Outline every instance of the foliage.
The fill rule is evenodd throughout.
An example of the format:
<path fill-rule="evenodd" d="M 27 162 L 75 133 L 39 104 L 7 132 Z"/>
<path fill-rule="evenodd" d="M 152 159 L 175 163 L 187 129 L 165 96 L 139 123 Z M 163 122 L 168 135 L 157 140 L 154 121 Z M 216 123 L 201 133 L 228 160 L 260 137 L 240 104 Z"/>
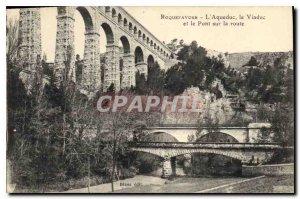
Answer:
<path fill-rule="evenodd" d="M 247 64 L 244 65 L 246 66 L 258 66 L 259 64 L 259 63 L 254 56 L 251 56 L 251 57 Z"/>
<path fill-rule="evenodd" d="M 178 43 L 178 39 L 174 38 L 176 39 L 172 39 L 170 42 L 170 43 L 167 44 L 167 46 L 171 51 L 175 52 L 184 45 L 184 41 L 181 39 Z"/>
<path fill-rule="evenodd" d="M 281 58 L 277 58 L 272 66 L 268 65 L 264 67 L 249 68 L 247 74 L 244 85 L 245 85 L 244 91 L 246 94 L 247 99 L 251 101 L 256 103 L 261 102 L 266 103 L 270 103 L 272 104 L 281 102 L 282 103 L 289 103 L 293 102 L 293 92 L 292 94 L 293 86 L 293 70 L 286 66 L 284 64 Z"/>
<path fill-rule="evenodd" d="M 292 106 L 290 105 L 288 106 L 284 104 L 277 104 L 274 113 L 271 118 L 272 130 L 274 132 L 274 136 L 273 141 L 281 143 L 285 146 L 293 146 L 294 144 L 294 116 L 294 111 Z"/>
<path fill-rule="evenodd" d="M 160 66 L 156 61 L 151 68 L 150 66 L 148 70 L 148 75 L 146 83 L 147 83 L 148 87 L 148 93 L 150 92 L 159 93 L 163 92 L 164 84 L 164 78 L 165 74 L 164 70 L 162 70 L 161 71 Z"/>
<path fill-rule="evenodd" d="M 164 69 L 163 71 L 160 66 L 156 61 L 152 66 L 148 68 L 148 72 L 147 79 L 144 74 L 140 74 L 140 73 L 138 70 L 135 77 L 136 79 L 136 85 L 134 89 L 137 94 L 149 94 L 153 93 L 158 95 L 159 94 L 163 92 L 164 89 L 165 75 Z"/>
<path fill-rule="evenodd" d="M 220 79 L 226 90 L 228 91 L 237 93 L 242 80 L 238 75 L 227 68 L 225 68 L 224 61 L 221 56 L 215 57 L 208 57 L 206 50 L 202 47 L 198 45 L 196 41 L 194 41 L 189 45 L 185 45 L 181 48 L 177 54 L 177 59 L 181 61 L 181 62 L 173 66 L 166 71 L 165 84 L 165 90 L 170 93 L 177 94 L 182 93 L 185 89 L 193 86 L 197 86 L 202 90 L 210 92 L 213 92 L 218 95 L 218 88 L 213 88 L 213 83 L 216 79 Z"/>
<path fill-rule="evenodd" d="M 72 74 L 72 65 L 73 49 L 68 45 L 62 82 L 58 85 L 52 68 L 44 61 L 37 60 L 36 67 L 41 69 L 33 79 L 33 86 L 32 93 L 28 93 L 19 77 L 23 66 L 23 61 L 19 56 L 20 43 L 16 36 L 18 32 L 18 22 L 9 21 L 7 28 L 7 105 L 7 136 L 8 140 L 7 157 L 11 163 L 12 171 L 12 180 L 20 186 L 42 190 L 46 190 L 49 183 L 63 182 L 82 179 L 87 176 L 101 176 L 111 182 L 113 191 L 115 180 L 134 176 L 140 167 L 140 172 L 152 170 L 158 166 L 157 160 L 153 158 L 154 163 L 151 168 L 146 167 L 151 160 L 141 160 L 126 151 L 126 142 L 131 139 L 132 132 L 139 132 L 145 127 L 154 123 L 159 117 L 152 113 L 130 113 L 122 112 L 101 114 L 96 110 L 95 105 L 98 98 L 90 99 L 83 95 L 72 80 L 73 75 L 79 75 L 82 71 L 83 63 L 78 56 L 76 64 L 76 73 Z M 250 68 L 245 79 L 241 78 L 231 67 L 226 68 L 223 60 L 219 57 L 208 57 L 206 50 L 194 41 L 189 45 L 184 44 L 183 40 L 174 39 L 168 46 L 173 52 L 178 51 L 177 58 L 180 62 L 165 71 L 161 69 L 158 63 L 149 68 L 147 78 L 137 71 L 136 78 L 136 87 L 121 94 L 129 96 L 135 94 L 149 95 L 165 93 L 169 95 L 178 95 L 191 86 L 196 86 L 203 90 L 210 92 L 216 92 L 212 85 L 216 78 L 220 79 L 226 90 L 235 93 L 243 91 L 249 100 L 275 104 L 276 108 L 273 114 L 265 115 L 262 110 L 258 117 L 266 118 L 271 122 L 273 127 L 272 131 L 263 132 L 262 139 L 266 139 L 270 134 L 274 134 L 273 141 L 280 142 L 286 146 L 293 145 L 294 136 L 293 97 L 293 69 L 285 69 L 284 63 L 279 59 L 274 61 L 274 66 L 268 66 L 260 68 Z M 217 127 L 219 121 L 212 118 L 208 111 L 205 124 L 213 129 Z M 115 95 L 115 86 L 111 83 L 106 94 Z M 49 77 L 49 84 L 43 85 L 42 81 L 44 76 L 39 76 L 41 72 Z M 258 66 L 257 60 L 251 57 L 248 66 Z M 105 63 L 105 59 L 101 58 L 101 68 Z M 196 137 L 189 137 L 189 141 L 195 141 Z"/>

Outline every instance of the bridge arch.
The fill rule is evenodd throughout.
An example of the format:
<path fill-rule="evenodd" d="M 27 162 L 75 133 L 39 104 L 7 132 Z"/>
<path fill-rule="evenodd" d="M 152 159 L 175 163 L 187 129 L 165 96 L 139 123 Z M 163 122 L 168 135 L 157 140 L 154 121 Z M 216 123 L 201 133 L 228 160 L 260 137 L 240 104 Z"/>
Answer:
<path fill-rule="evenodd" d="M 130 44 L 129 41 L 126 36 L 121 36 L 120 39 L 121 42 L 123 47 L 123 51 L 126 55 L 126 53 L 130 53 L 131 52 L 130 48 Z"/>
<path fill-rule="evenodd" d="M 234 143 L 238 143 L 239 141 L 233 136 L 229 134 L 221 132 L 211 132 L 205 131 L 205 134 L 201 135 L 196 141 L 197 142 L 221 142 Z"/>
<path fill-rule="evenodd" d="M 73 8 L 75 7 L 67 7 L 63 6 L 61 7 L 57 7 L 57 12 L 58 16 L 62 16 L 67 15 L 72 18 L 74 18 L 74 16 L 75 11 L 78 11 L 80 14 L 84 22 L 84 26 L 86 33 L 88 33 L 92 31 L 98 31 L 96 30 L 95 29 L 95 21 L 94 21 L 90 11 L 89 7 L 80 6 Z M 64 24 L 65 26 L 69 24 Z M 72 19 L 74 20 L 76 19 Z M 71 28 L 73 28 L 72 26 Z"/>
<path fill-rule="evenodd" d="M 202 151 L 181 151 L 164 154 L 165 153 L 159 153 L 155 151 L 155 152 L 151 150 L 132 150 L 130 151 L 137 152 L 142 152 L 142 153 L 154 155 L 163 159 L 163 158 L 167 158 L 168 159 L 174 157 L 176 157 L 184 155 L 189 155 L 202 154 L 200 155 L 211 154 L 220 155 L 231 158 L 241 161 L 245 160 L 244 159 L 243 156 L 237 153 L 236 154 L 228 152 L 216 151 L 209 151 L 209 150 L 201 152 Z"/>
<path fill-rule="evenodd" d="M 91 53 L 90 47 L 94 50 L 100 50 L 99 42 L 99 36 L 95 35 L 91 35 L 97 31 L 94 31 L 94 22 L 88 9 L 85 7 L 79 6 L 81 7 L 76 7 L 74 10 L 74 53 L 76 54 L 75 63 L 75 81 L 79 84 L 86 84 L 85 80 L 87 79 L 87 75 L 85 74 L 89 71 L 85 69 L 90 67 L 90 65 L 94 63 L 94 60 L 90 58 L 88 54 Z M 83 46 L 81 45 L 80 45 L 82 42 Z M 78 45 L 78 44 L 81 46 L 75 46 Z M 94 42 L 98 42 L 97 44 Z"/>
<path fill-rule="evenodd" d="M 187 152 L 183 151 L 178 151 L 167 155 L 170 155 L 170 157 L 174 157 L 183 155 L 188 154 L 192 155 L 195 154 L 212 154 L 221 155 L 235 159 L 242 161 L 244 159 L 242 153 L 238 153 L 230 152 L 219 150 L 211 150 L 213 149 L 207 150 L 203 149 L 203 151 L 199 150 L 200 151 L 194 150 L 196 151 L 191 151 Z"/>
<path fill-rule="evenodd" d="M 213 149 L 207 148 L 196 149 L 198 148 L 192 149 L 183 149 L 163 148 L 165 149 L 157 148 L 138 148 L 136 149 L 130 149 L 133 151 L 139 151 L 149 153 L 165 158 L 169 159 L 170 158 L 188 154 L 190 154 L 190 155 L 198 153 L 203 154 L 213 154 L 226 156 L 232 158 L 239 160 L 243 162 L 243 161 L 247 160 L 247 156 L 246 158 L 242 151 L 231 151 L 220 149 Z M 151 139 L 151 137 L 147 138 L 150 139 Z M 143 139 L 146 139 L 147 135 L 146 137 Z"/>
<path fill-rule="evenodd" d="M 96 69 L 95 74 L 100 75 L 100 69 L 98 70 L 100 63 L 98 58 L 100 55 L 100 40 L 98 30 L 95 25 L 96 21 L 93 10 L 89 7 L 82 6 L 74 7 L 70 7 L 62 6 L 57 8 L 57 23 L 56 38 L 55 57 L 55 61 L 54 65 L 57 70 L 55 72 L 59 79 L 61 79 L 62 72 L 64 69 L 64 61 L 67 51 L 71 50 L 73 54 L 70 61 L 72 66 L 69 74 L 73 81 L 79 83 L 77 84 L 82 85 L 86 88 L 98 88 L 100 84 L 100 81 L 96 80 L 90 86 L 88 82 L 92 82 L 88 74 L 92 67 L 96 65 Z M 76 52 L 78 47 L 74 43 L 80 43 L 83 38 L 85 39 L 82 42 L 84 46 L 80 46 L 80 51 Z M 80 29 L 81 26 L 76 26 L 82 22 L 84 29 Z M 75 19 L 80 20 L 75 23 Z M 82 58 L 79 57 L 83 54 Z"/>
<path fill-rule="evenodd" d="M 134 54 L 136 46 L 140 46 L 143 53 L 141 57 L 143 62 L 138 69 L 146 69 L 141 71 L 147 71 L 147 60 L 149 53 L 161 64 L 165 63 L 165 57 L 158 52 L 162 49 L 169 51 L 168 48 L 149 31 L 136 21 L 136 19 L 125 11 L 122 7 L 107 6 L 103 7 L 89 6 L 76 6 L 72 7 L 62 7 L 58 8 L 57 24 L 62 25 L 55 31 L 61 36 L 57 36 L 57 44 L 54 50 L 59 52 L 55 54 L 55 63 L 56 73 L 63 74 L 60 69 L 63 69 L 64 65 L 62 58 L 65 51 L 64 46 L 68 45 L 68 41 L 73 48 L 78 45 L 81 49 L 85 49 L 87 45 L 90 49 L 82 53 L 80 49 L 80 58 L 84 53 L 83 59 L 88 61 L 82 66 L 85 68 L 82 73 L 84 77 L 85 85 L 81 84 L 82 87 L 92 92 L 96 90 L 105 90 L 110 82 L 96 80 L 99 76 L 101 77 L 104 73 L 107 81 L 114 81 L 119 78 L 113 76 L 118 72 L 112 72 L 118 70 L 119 51 L 118 44 L 120 37 L 124 35 L 128 38 L 130 45 L 125 44 L 125 51 L 130 53 L 127 58 L 123 59 L 126 66 L 130 66 L 132 70 L 130 70 L 130 76 L 127 81 L 134 82 L 129 85 L 134 85 L 135 79 L 134 74 L 136 70 L 134 63 Z M 77 29 L 74 19 L 74 11 L 81 14 L 85 26 L 81 25 L 83 33 L 85 29 L 84 42 L 85 46 L 77 44 L 82 42 L 74 42 L 74 24 Z M 100 44 L 106 44 L 110 47 L 102 49 L 101 53 L 106 52 L 107 59 L 102 59 L 101 65 L 107 65 L 108 70 L 100 70 L 101 67 L 99 63 L 100 61 Z M 132 39 L 132 30 L 135 29 L 135 38 L 139 37 L 139 39 Z M 102 43 L 102 35 L 106 36 Z M 152 50 L 155 42 L 156 50 Z M 76 54 L 74 53 L 74 64 Z M 147 73 L 145 72 L 145 76 L 147 77 Z M 95 85 L 99 85 L 94 87 L 91 85 Z"/>
<path fill-rule="evenodd" d="M 137 46 L 135 49 L 134 56 L 135 54 L 135 64 L 141 63 L 144 62 L 144 55 L 143 51 L 141 47 Z"/>
<path fill-rule="evenodd" d="M 150 54 L 147 59 L 147 62 L 148 70 L 149 72 L 149 68 L 153 67 L 155 62 L 153 56 Z"/>
<path fill-rule="evenodd" d="M 112 29 L 109 24 L 105 23 L 102 23 L 101 27 L 102 27 L 104 31 L 106 36 L 107 44 L 113 44 L 114 42 L 114 34 L 112 30 Z"/>
<path fill-rule="evenodd" d="M 142 138 L 142 141 L 151 142 L 178 142 L 178 140 L 173 136 L 165 132 L 157 131 L 159 132 L 154 132 L 145 136 L 146 137 Z"/>
<path fill-rule="evenodd" d="M 75 8 L 78 10 L 82 17 L 84 21 L 85 25 L 85 30 L 86 32 L 93 31 L 94 29 L 94 23 L 93 21 L 90 13 L 86 7 L 78 6 L 80 7 Z"/>

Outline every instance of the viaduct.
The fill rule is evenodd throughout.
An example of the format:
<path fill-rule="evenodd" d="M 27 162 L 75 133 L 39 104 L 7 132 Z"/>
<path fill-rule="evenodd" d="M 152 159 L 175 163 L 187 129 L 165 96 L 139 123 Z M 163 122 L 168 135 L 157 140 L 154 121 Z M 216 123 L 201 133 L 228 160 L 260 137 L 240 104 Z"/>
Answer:
<path fill-rule="evenodd" d="M 69 75 L 76 83 L 76 76 L 74 46 L 74 25 L 75 27 L 74 13 L 77 9 L 81 15 L 84 21 L 85 27 L 84 58 L 83 56 L 84 67 L 82 71 L 82 79 L 81 83 L 82 88 L 91 91 L 99 90 L 102 87 L 104 91 L 113 83 L 116 90 L 133 86 L 135 86 L 135 73 L 138 71 L 147 77 L 148 68 L 156 62 L 162 66 L 172 57 L 172 52 L 158 39 L 124 9 L 120 7 L 79 6 L 81 7 L 57 7 L 57 21 L 55 59 L 54 67 L 57 80 L 61 81 L 66 69 L 66 60 L 70 65 Z M 40 8 L 20 8 L 21 51 L 24 57 L 33 65 L 36 61 L 38 55 L 41 55 L 41 33 Z M 100 60 L 100 27 L 104 30 L 106 38 L 106 50 L 104 71 L 101 71 Z M 104 77 L 101 81 L 101 73 Z M 121 41 L 122 46 L 118 45 Z M 34 67 L 29 70 L 35 70 Z"/>
<path fill-rule="evenodd" d="M 163 160 L 162 173 L 162 177 L 167 177 L 171 175 L 176 175 L 176 157 L 182 155 L 198 153 L 207 154 L 217 154 L 240 160 L 242 164 L 252 163 L 261 164 L 269 160 L 273 155 L 276 150 L 282 149 L 281 145 L 277 143 L 258 143 L 257 139 L 263 128 L 270 128 L 270 125 L 266 123 L 250 123 L 248 126 L 244 127 L 201 127 L 194 125 L 164 125 L 152 127 L 145 129 L 146 134 L 143 138 L 138 140 L 135 138 L 133 142 L 129 142 L 128 148 L 130 151 L 143 152 L 153 154 L 162 158 Z"/>

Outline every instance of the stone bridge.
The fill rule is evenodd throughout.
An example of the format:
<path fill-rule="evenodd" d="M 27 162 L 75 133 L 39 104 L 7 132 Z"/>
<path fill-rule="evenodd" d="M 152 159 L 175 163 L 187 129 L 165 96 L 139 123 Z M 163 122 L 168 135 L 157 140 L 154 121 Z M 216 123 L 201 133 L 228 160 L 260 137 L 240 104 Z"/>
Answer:
<path fill-rule="evenodd" d="M 65 67 L 64 60 L 69 45 L 74 49 L 74 13 L 77 9 L 82 15 L 85 25 L 84 67 L 82 77 L 82 86 L 89 90 L 99 89 L 101 86 L 101 73 L 104 73 L 103 88 L 105 90 L 113 83 L 117 90 L 135 85 L 135 74 L 137 70 L 141 73 L 147 76 L 148 67 L 150 67 L 157 61 L 161 66 L 171 58 L 172 52 L 150 32 L 124 9 L 121 7 L 105 7 L 93 6 L 89 7 L 83 6 L 78 7 L 58 7 L 57 24 L 56 49 L 55 54 L 55 68 L 57 76 L 62 78 L 62 73 Z M 99 31 L 102 27 L 106 37 L 106 58 L 104 71 L 101 71 L 100 62 L 100 36 Z M 75 58 L 73 55 L 70 63 L 75 63 Z M 71 73 L 75 74 L 75 69 L 73 68 Z M 122 49 L 119 45 L 120 41 L 122 44 Z"/>
<path fill-rule="evenodd" d="M 217 154 L 227 156 L 239 160 L 243 163 L 263 163 L 271 158 L 275 150 L 282 148 L 281 145 L 274 143 L 199 143 L 177 142 L 129 142 L 128 145 L 128 149 L 131 151 L 145 152 L 159 156 L 163 158 L 162 177 L 167 177 L 171 175 L 176 175 L 176 157 L 181 155 L 197 153 L 212 154 Z"/>
<path fill-rule="evenodd" d="M 153 154 L 163 158 L 163 169 L 162 176 L 165 177 L 176 173 L 176 156 L 198 153 L 207 154 L 216 154 L 225 156 L 239 160 L 244 164 L 247 163 L 263 163 L 271 158 L 275 150 L 279 149 L 282 147 L 275 143 L 257 143 L 257 139 L 263 129 L 271 128 L 270 123 L 251 123 L 246 126 L 201 126 L 194 124 L 167 124 L 145 128 L 144 131 L 144 136 L 139 138 L 134 135 L 134 142 L 129 143 L 129 150 L 143 152 Z"/>
<path fill-rule="evenodd" d="M 148 127 L 145 131 L 148 135 L 144 139 L 146 142 L 149 137 L 151 141 L 159 142 L 161 140 L 154 139 L 150 137 L 155 137 L 155 135 L 161 134 L 165 134 L 169 135 L 174 138 L 174 141 L 182 142 L 186 142 L 190 141 L 189 137 L 193 136 L 196 139 L 200 139 L 213 133 L 221 135 L 221 134 L 226 135 L 226 140 L 219 140 L 219 142 L 233 142 L 248 143 L 252 143 L 256 142 L 259 135 L 263 129 L 267 129 L 272 126 L 268 123 L 251 123 L 247 126 L 219 126 L 215 127 L 203 126 L 198 126 L 195 124 L 172 124 L 166 125 L 168 124 L 158 126 Z M 158 139 L 162 139 L 159 136 Z M 215 139 L 211 141 L 216 141 Z"/>

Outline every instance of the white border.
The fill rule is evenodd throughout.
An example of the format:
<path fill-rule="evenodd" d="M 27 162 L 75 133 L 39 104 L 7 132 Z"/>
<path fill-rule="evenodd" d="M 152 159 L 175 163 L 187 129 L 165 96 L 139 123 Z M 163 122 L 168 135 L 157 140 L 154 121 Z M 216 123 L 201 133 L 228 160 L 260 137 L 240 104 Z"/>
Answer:
<path fill-rule="evenodd" d="M 135 0 L 126 1 L 122 0 L 73 0 L 72 1 L 68 0 L 7 0 L 6 2 L 0 1 L 0 24 L 2 24 L 2 28 L 0 28 L 0 44 L 1 48 L 0 57 L 1 66 L 0 79 L 0 89 L 1 93 L 0 104 L 0 125 L 1 129 L 0 146 L 1 161 L 0 168 L 1 173 L 0 174 L 0 198 L 7 198 L 11 196 L 6 193 L 6 145 L 6 59 L 5 61 L 6 45 L 6 6 L 51 6 L 74 5 L 80 5 L 99 6 L 103 5 L 120 6 L 295 6 L 299 13 L 300 5 L 300 0 L 274 0 L 270 1 L 262 0 L 247 0 L 243 1 L 239 0 L 187 0 L 173 0 L 169 1 L 157 0 L 151 0 L 147 1 Z M 202 195 L 194 195 L 194 197 L 199 197 L 203 198 L 210 197 L 223 198 L 225 195 L 216 195 L 212 196 Z M 50 196 L 48 195 L 44 195 L 32 196 L 32 195 L 28 197 L 40 198 Z M 155 195 L 156 198 L 162 198 L 168 195 Z M 55 195 L 51 198 L 61 198 L 61 195 Z M 75 195 L 67 195 L 63 197 L 73 198 Z M 266 197 L 266 195 L 257 195 L 257 197 L 262 198 Z M 87 197 L 83 195 L 77 195 L 76 198 Z M 299 20 L 296 20 L 296 27 L 299 27 Z M 299 85 L 297 80 L 297 93 L 299 93 Z M 300 70 L 298 68 L 297 73 L 297 77 L 299 77 Z M 299 164 L 297 161 L 297 172 L 299 172 Z M 299 124 L 300 119 L 298 114 L 297 123 Z M 297 40 L 297 46 L 299 46 L 299 37 Z M 299 48 L 296 57 L 299 58 Z M 101 197 L 107 197 L 107 195 L 98 195 Z M 133 195 L 128 195 L 124 197 L 134 197 Z M 167 197 L 177 197 L 174 195 L 170 195 Z M 299 134 L 296 142 L 299 143 Z M 299 185 L 295 190 L 299 191 Z M 244 198 L 249 198 L 252 196 L 249 195 Z M 275 197 L 282 197 L 282 195 L 278 195 Z M 297 150 L 297 157 L 299 153 L 299 150 Z M 234 195 L 238 197 L 243 195 Z M 119 196 L 113 195 L 114 198 Z M 140 197 L 138 194 L 135 197 Z M 298 66 L 294 65 L 296 69 Z M 95 198 L 95 195 L 91 196 Z"/>

